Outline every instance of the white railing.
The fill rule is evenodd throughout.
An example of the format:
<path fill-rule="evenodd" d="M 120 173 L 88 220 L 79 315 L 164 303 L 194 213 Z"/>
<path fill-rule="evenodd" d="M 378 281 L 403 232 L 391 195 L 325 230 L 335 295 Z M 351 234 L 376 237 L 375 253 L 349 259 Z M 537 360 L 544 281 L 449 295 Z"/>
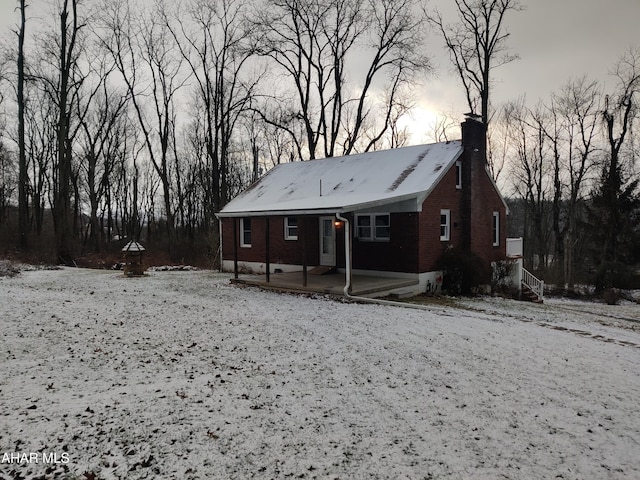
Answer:
<path fill-rule="evenodd" d="M 536 294 L 541 301 L 544 297 L 544 281 L 537 278 L 526 269 L 522 268 L 522 283 L 527 286 L 530 290 Z"/>
<path fill-rule="evenodd" d="M 507 257 L 512 258 L 522 257 L 523 253 L 523 237 L 517 238 L 506 238 L 506 253 Z"/>

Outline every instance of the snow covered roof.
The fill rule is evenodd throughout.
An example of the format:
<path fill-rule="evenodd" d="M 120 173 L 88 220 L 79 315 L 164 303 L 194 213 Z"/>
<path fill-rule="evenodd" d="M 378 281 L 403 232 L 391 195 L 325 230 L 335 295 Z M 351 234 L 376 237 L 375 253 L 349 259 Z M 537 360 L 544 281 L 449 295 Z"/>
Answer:
<path fill-rule="evenodd" d="M 217 216 L 223 217 L 348 212 L 408 201 L 412 202 L 412 210 L 417 210 L 426 197 L 453 163 L 459 158 L 463 150 L 461 140 L 407 147 L 318 160 L 280 164 L 227 204 Z"/>
<path fill-rule="evenodd" d="M 133 241 L 131 241 L 125 245 L 122 249 L 123 252 L 141 252 L 145 251 L 145 249 L 140 243 Z"/>

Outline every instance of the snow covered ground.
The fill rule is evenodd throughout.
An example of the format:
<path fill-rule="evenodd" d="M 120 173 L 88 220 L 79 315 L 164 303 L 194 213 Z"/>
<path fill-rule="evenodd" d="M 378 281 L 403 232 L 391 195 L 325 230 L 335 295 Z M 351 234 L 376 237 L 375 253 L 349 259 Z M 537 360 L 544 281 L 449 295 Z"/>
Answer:
<path fill-rule="evenodd" d="M 228 276 L 204 271 L 152 272 L 145 278 L 123 278 L 119 272 L 64 269 L 55 271 L 26 271 L 17 276 L 0 278 L 0 478 L 139 479 L 271 478 L 598 479 L 640 478 L 640 308 L 632 303 L 615 307 L 552 299 L 542 306 L 497 299 L 464 300 L 463 308 L 435 307 L 430 311 L 273 293 L 228 285 Z"/>

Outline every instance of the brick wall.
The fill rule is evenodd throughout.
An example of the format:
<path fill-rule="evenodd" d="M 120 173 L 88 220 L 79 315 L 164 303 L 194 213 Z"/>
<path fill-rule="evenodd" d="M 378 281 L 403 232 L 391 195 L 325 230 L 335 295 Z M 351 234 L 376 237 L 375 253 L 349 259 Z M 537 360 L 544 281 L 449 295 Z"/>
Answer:
<path fill-rule="evenodd" d="M 454 164 L 424 202 L 419 223 L 420 240 L 419 249 L 419 268 L 421 272 L 434 270 L 443 252 L 448 248 L 458 248 L 471 251 L 480 257 L 486 265 L 506 257 L 506 209 L 499 194 L 486 169 L 484 125 L 468 119 L 463 125 L 463 142 L 465 149 L 460 159 L 462 171 L 462 189 L 456 189 L 457 174 Z M 442 209 L 450 209 L 450 240 L 440 241 L 440 213 Z M 499 246 L 493 246 L 493 212 L 499 212 Z"/>
<path fill-rule="evenodd" d="M 389 242 L 361 241 L 355 237 L 353 241 L 353 260 L 352 264 L 354 269 L 377 270 L 384 271 L 418 273 L 418 253 L 417 249 L 418 239 L 418 213 L 390 213 L 390 237 Z M 386 213 L 382 209 L 379 213 Z"/>
<path fill-rule="evenodd" d="M 485 169 L 482 175 L 478 177 L 472 196 L 471 219 L 471 241 L 470 250 L 488 263 L 506 258 L 506 209 Z M 499 245 L 494 247 L 493 228 L 493 212 L 499 212 Z"/>
<path fill-rule="evenodd" d="M 413 272 L 417 273 L 417 257 L 418 213 L 392 213 L 390 217 L 391 233 L 389 242 L 363 241 L 353 238 L 352 263 L 354 269 Z M 284 240 L 284 217 L 270 217 L 269 223 L 270 239 L 270 263 L 297 264 L 302 265 L 302 234 L 300 229 L 298 240 Z M 256 217 L 252 219 L 252 247 L 241 247 L 240 242 L 240 219 L 237 219 L 238 261 L 265 263 L 266 258 L 266 244 L 265 240 L 266 218 Z M 319 216 L 306 217 L 307 233 L 306 237 L 307 265 L 319 265 Z M 233 260 L 233 218 L 223 218 L 223 256 L 225 260 Z M 336 250 L 338 267 L 345 267 L 344 225 L 336 227 Z M 351 217 L 353 235 L 355 226 Z M 303 217 L 298 217 L 300 222 Z"/>
<path fill-rule="evenodd" d="M 302 228 L 306 228 L 306 239 L 307 261 L 308 265 L 318 265 L 319 243 L 318 217 L 307 217 L 304 225 L 300 224 L 303 217 L 299 217 L 299 229 L 298 240 L 285 240 L 284 227 L 284 217 L 269 217 L 270 263 L 297 264 L 302 265 L 304 248 L 301 236 Z M 251 247 L 244 247 L 240 245 L 240 229 L 241 219 L 237 218 L 237 248 L 239 261 L 264 263 L 266 259 L 266 217 L 253 217 L 251 221 L 252 237 Z M 223 259 L 228 260 L 233 260 L 233 230 L 234 218 L 222 218 L 223 236 Z"/>
<path fill-rule="evenodd" d="M 486 264 L 506 257 L 506 208 L 487 170 L 486 159 L 486 129 L 483 124 L 469 118 L 462 125 L 464 151 L 463 156 L 463 169 L 467 174 L 466 178 L 470 184 L 463 185 L 467 191 L 467 195 L 463 202 L 469 213 L 469 224 L 468 235 L 466 239 L 467 248 L 484 260 Z M 493 246 L 493 212 L 499 212 L 500 237 L 498 246 Z"/>
<path fill-rule="evenodd" d="M 420 238 L 419 249 L 419 268 L 421 272 L 434 271 L 442 254 L 447 248 L 462 247 L 463 240 L 462 210 L 463 190 L 456 188 L 456 167 L 453 165 L 423 204 L 419 225 Z M 440 241 L 441 209 L 450 209 L 450 239 L 446 241 Z"/>

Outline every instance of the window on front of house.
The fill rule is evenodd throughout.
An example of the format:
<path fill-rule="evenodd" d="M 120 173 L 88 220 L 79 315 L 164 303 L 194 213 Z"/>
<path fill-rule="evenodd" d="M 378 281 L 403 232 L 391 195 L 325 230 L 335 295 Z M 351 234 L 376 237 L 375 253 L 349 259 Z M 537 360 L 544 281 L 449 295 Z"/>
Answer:
<path fill-rule="evenodd" d="M 251 218 L 242 218 L 240 224 L 240 233 L 241 247 L 251 247 Z"/>
<path fill-rule="evenodd" d="M 390 214 L 369 214 L 365 215 L 356 215 L 356 235 L 360 240 L 371 241 L 389 241 L 390 237 Z"/>
<path fill-rule="evenodd" d="M 456 161 L 455 165 L 456 175 L 456 189 L 462 189 L 462 162 L 460 161 Z"/>
<path fill-rule="evenodd" d="M 499 226 L 500 221 L 499 212 L 493 212 L 492 228 L 493 246 L 499 246 L 500 244 L 500 224 Z"/>
<path fill-rule="evenodd" d="M 367 215 L 357 215 L 357 230 L 356 234 L 359 239 L 371 239 L 371 217 Z"/>
<path fill-rule="evenodd" d="M 297 217 L 285 217 L 284 230 L 285 228 L 285 240 L 298 240 L 298 226 Z"/>
<path fill-rule="evenodd" d="M 375 240 L 389 240 L 390 236 L 390 214 L 384 214 L 382 215 L 374 215 L 375 226 L 374 237 Z"/>
<path fill-rule="evenodd" d="M 442 209 L 440 213 L 440 241 L 450 241 L 450 209 Z"/>

